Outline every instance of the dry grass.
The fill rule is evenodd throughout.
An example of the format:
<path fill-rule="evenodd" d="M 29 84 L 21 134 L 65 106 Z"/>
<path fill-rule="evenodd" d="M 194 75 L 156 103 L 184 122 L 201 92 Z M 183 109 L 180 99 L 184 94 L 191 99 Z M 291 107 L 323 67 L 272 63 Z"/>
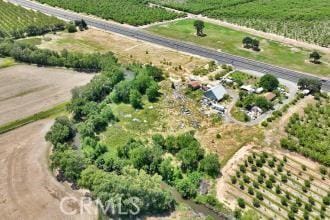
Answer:
<path fill-rule="evenodd" d="M 130 63 L 134 61 L 145 63 L 152 63 L 162 68 L 171 74 L 175 74 L 179 75 L 191 73 L 192 70 L 197 66 L 203 66 L 209 61 L 206 59 L 177 52 L 164 47 L 119 35 L 105 32 L 92 28 L 83 32 L 77 32 L 73 34 L 65 33 L 59 33 L 56 35 L 47 34 L 46 37 L 47 41 L 43 40 L 39 47 L 52 49 L 59 51 L 65 49 L 82 52 L 105 52 L 110 51 L 114 52 L 119 59 L 121 63 Z"/>

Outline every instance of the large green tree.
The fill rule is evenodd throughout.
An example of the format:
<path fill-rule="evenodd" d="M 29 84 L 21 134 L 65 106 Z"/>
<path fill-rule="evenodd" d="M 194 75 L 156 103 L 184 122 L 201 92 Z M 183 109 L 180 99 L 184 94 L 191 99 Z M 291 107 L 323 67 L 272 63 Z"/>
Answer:
<path fill-rule="evenodd" d="M 204 36 L 203 30 L 204 30 L 205 25 L 203 21 L 199 20 L 195 20 L 194 22 L 194 26 L 196 30 L 196 35 L 199 36 Z"/>
<path fill-rule="evenodd" d="M 272 91 L 278 88 L 279 84 L 279 83 L 278 79 L 274 76 L 270 74 L 266 74 L 260 78 L 260 83 L 259 81 L 260 86 L 264 88 L 264 89 L 268 91 Z"/>

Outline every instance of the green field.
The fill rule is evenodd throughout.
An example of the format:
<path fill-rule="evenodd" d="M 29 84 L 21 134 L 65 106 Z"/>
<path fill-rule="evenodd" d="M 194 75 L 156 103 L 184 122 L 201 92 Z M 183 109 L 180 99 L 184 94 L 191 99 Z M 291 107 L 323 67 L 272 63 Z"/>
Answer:
<path fill-rule="evenodd" d="M 330 46 L 330 1 L 326 0 L 239 0 L 187 0 L 183 1 L 173 0 L 153 0 L 152 2 L 184 11 L 194 13 L 200 13 L 209 17 L 219 19 L 240 25 L 250 27 L 262 31 L 274 33 L 295 39 L 301 40 L 326 46 Z"/>
<path fill-rule="evenodd" d="M 54 17 L 51 17 L 35 11 L 25 9 L 19 6 L 14 5 L 0 0 L 0 37 L 8 37 L 21 38 L 27 36 L 31 36 L 43 34 L 53 30 L 59 30 L 64 28 L 64 22 Z"/>
<path fill-rule="evenodd" d="M 85 0 L 73 0 L 69 1 L 63 0 L 38 0 L 39 2 L 48 4 L 54 6 L 56 6 L 75 11 L 94 15 L 101 17 L 105 19 L 110 19 L 121 23 L 125 23 L 130 24 L 136 26 L 143 25 L 158 21 L 170 20 L 184 15 L 182 14 L 171 12 L 161 8 L 152 8 L 147 5 L 145 1 L 135 0 L 124 0 L 120 1 L 114 0 L 105 0 L 101 1 L 93 0 L 89 1 Z"/>
<path fill-rule="evenodd" d="M 196 37 L 192 19 L 187 19 L 173 22 L 168 24 L 162 24 L 150 27 L 147 30 L 160 35 L 181 40 L 188 41 L 205 46 L 233 54 L 272 64 L 305 72 L 312 73 L 317 75 L 328 76 L 330 75 L 330 55 L 321 54 L 323 63 L 319 65 L 313 64 L 308 62 L 308 59 L 310 51 L 299 48 L 294 48 L 272 41 L 256 37 L 260 42 L 261 51 L 257 52 L 243 48 L 242 45 L 242 39 L 247 36 L 247 34 L 206 22 L 204 31 L 207 36 L 203 37 Z"/>

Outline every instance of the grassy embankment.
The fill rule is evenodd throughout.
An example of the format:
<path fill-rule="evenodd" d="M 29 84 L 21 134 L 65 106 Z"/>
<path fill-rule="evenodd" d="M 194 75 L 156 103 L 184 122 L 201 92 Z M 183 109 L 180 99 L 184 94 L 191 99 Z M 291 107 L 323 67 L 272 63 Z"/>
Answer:
<path fill-rule="evenodd" d="M 308 51 L 301 48 L 295 48 L 273 41 L 260 38 L 261 37 L 252 36 L 260 41 L 261 52 L 257 52 L 243 48 L 242 43 L 243 38 L 251 35 L 246 33 L 234 30 L 209 23 L 205 23 L 205 27 L 204 31 L 206 35 L 205 37 L 196 37 L 195 33 L 195 29 L 193 25 L 194 20 L 190 19 L 172 22 L 172 23 L 158 25 L 147 28 L 147 30 L 156 34 L 171 38 L 192 42 L 196 44 L 205 46 L 233 54 L 260 61 L 288 68 L 300 71 L 314 74 L 322 76 L 330 76 L 330 54 L 322 54 L 322 64 L 313 64 L 308 61 L 309 55 L 311 51 Z"/>
<path fill-rule="evenodd" d="M 2 134 L 10 131 L 28 124 L 39 120 L 57 116 L 62 113 L 65 112 L 66 108 L 67 102 L 63 103 L 62 103 L 48 110 L 40 112 L 22 119 L 19 119 L 15 121 L 11 122 L 8 123 L 0 126 L 0 134 Z"/>

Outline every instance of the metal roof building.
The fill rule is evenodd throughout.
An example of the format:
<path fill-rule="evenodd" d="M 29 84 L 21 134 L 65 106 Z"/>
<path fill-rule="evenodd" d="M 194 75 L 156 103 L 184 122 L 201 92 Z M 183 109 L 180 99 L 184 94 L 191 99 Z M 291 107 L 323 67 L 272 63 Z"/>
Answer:
<path fill-rule="evenodd" d="M 225 88 L 222 85 L 218 85 L 214 87 L 213 87 L 205 92 L 204 95 L 206 97 L 209 99 L 216 101 L 220 101 L 224 96 L 224 95 L 228 93 L 226 92 Z"/>

